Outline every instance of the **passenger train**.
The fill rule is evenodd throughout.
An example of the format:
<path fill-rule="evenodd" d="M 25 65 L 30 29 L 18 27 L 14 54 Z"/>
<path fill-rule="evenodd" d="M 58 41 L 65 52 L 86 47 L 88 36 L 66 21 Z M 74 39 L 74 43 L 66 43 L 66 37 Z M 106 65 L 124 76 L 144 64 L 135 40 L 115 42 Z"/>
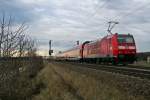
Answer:
<path fill-rule="evenodd" d="M 122 34 L 114 33 L 116 34 L 111 34 L 106 36 L 101 39 L 100 39 L 93 41 L 86 41 L 80 45 L 77 46 L 71 49 L 57 54 L 56 57 L 56 58 L 60 60 L 75 61 L 83 62 L 100 63 L 104 63 L 121 64 L 129 64 L 133 63 L 136 59 L 136 46 L 135 41 L 133 35 L 129 34 Z"/>

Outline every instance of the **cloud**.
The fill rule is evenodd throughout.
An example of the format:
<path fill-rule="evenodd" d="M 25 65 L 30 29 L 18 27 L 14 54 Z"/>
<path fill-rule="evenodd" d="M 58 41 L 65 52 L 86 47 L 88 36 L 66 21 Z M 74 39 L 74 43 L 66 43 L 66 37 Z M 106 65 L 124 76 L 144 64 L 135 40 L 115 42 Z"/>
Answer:
<path fill-rule="evenodd" d="M 150 17 L 149 11 L 150 9 L 148 0 L 2 0 L 0 4 L 0 11 L 5 11 L 12 14 L 15 18 L 18 23 L 23 21 L 27 21 L 30 26 L 28 34 L 33 37 L 37 39 L 39 46 L 40 51 L 48 51 L 48 42 L 50 39 L 53 40 L 53 49 L 56 51 L 68 49 L 74 46 L 77 40 L 79 40 L 82 42 L 86 40 L 94 40 L 100 38 L 108 34 L 106 31 L 108 26 L 106 21 L 115 20 L 121 22 L 113 30 L 113 32 L 124 33 L 130 33 L 134 35 L 137 43 L 138 51 L 150 51 L 149 40 L 150 35 L 149 32 L 150 21 L 149 17 Z"/>

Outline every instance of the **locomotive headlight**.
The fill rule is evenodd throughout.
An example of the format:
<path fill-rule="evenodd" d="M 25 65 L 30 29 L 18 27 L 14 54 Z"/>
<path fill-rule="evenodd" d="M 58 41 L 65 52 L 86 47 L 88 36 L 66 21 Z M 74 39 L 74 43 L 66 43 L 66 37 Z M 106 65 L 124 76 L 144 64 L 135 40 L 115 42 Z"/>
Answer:
<path fill-rule="evenodd" d="M 118 49 L 125 49 L 125 46 L 118 46 Z"/>
<path fill-rule="evenodd" d="M 136 49 L 135 46 L 129 46 L 129 49 Z"/>

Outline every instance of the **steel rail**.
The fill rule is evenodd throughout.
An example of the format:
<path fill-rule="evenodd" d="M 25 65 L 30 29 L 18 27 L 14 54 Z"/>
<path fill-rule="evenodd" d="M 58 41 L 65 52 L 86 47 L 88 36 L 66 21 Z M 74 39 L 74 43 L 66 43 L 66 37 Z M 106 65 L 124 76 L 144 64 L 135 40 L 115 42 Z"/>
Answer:
<path fill-rule="evenodd" d="M 150 70 L 145 69 L 141 68 L 134 67 L 132 68 L 129 66 L 118 66 L 104 65 L 90 64 L 85 63 L 81 63 L 67 62 L 69 64 L 73 64 L 74 66 L 77 65 L 77 66 L 91 69 L 98 70 L 109 71 L 107 72 L 117 73 L 130 76 L 137 77 L 143 79 L 150 79 Z"/>

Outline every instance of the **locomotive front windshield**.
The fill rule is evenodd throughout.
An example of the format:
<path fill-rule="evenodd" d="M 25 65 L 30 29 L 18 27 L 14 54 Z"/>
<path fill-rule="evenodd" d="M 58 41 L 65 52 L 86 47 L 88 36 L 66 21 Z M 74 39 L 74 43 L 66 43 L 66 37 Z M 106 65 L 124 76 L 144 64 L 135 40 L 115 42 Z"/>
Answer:
<path fill-rule="evenodd" d="M 121 43 L 134 43 L 134 41 L 133 36 L 123 36 L 119 35 L 118 38 L 118 42 Z"/>

